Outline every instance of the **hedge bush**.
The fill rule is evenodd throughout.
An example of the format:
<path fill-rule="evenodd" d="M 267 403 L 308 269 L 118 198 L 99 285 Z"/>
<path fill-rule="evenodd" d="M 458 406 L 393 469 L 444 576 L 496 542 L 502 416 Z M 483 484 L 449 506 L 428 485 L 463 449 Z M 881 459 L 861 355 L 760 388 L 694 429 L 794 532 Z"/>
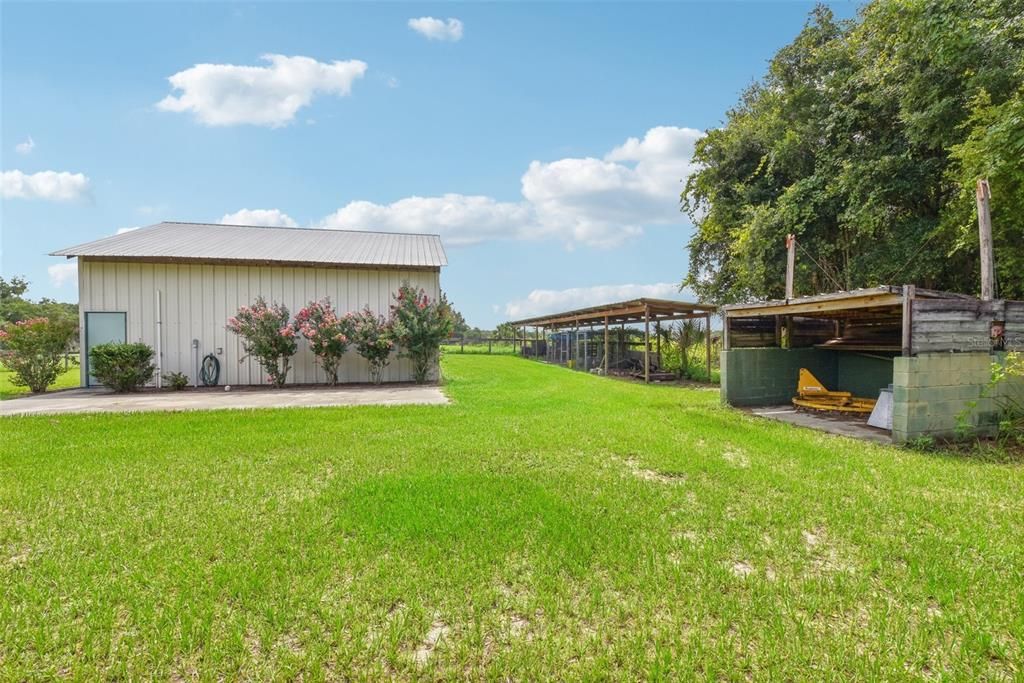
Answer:
<path fill-rule="evenodd" d="M 92 374 L 100 383 L 117 392 L 129 392 L 138 390 L 148 383 L 154 376 L 156 369 L 153 363 L 154 349 L 143 343 L 109 343 L 96 346 L 89 350 L 89 363 Z"/>

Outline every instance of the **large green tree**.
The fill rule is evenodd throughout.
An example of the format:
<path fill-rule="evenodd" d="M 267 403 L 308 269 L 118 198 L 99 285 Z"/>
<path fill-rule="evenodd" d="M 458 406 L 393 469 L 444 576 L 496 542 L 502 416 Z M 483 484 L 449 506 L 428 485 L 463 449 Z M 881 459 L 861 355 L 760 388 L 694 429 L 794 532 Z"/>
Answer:
<path fill-rule="evenodd" d="M 878 0 L 863 7 L 855 21 L 838 21 L 826 7 L 815 8 L 802 32 L 774 56 L 763 79 L 746 89 L 721 128 L 710 130 L 696 146 L 695 160 L 701 169 L 688 179 L 681 201 L 698 229 L 690 244 L 690 270 L 685 282 L 704 300 L 719 302 L 783 295 L 786 233 L 795 233 L 800 246 L 796 279 L 798 294 L 911 281 L 922 286 L 973 292 L 979 289 L 974 184 L 980 176 L 990 179 L 999 294 L 1024 299 L 1024 5 L 1020 0 Z"/>
<path fill-rule="evenodd" d="M 4 323 L 13 323 L 38 317 L 69 320 L 77 325 L 78 317 L 78 306 L 74 304 L 59 302 L 44 297 L 36 302 L 29 300 L 25 296 L 30 284 L 24 277 L 14 276 L 9 279 L 0 278 L 0 326 Z"/>

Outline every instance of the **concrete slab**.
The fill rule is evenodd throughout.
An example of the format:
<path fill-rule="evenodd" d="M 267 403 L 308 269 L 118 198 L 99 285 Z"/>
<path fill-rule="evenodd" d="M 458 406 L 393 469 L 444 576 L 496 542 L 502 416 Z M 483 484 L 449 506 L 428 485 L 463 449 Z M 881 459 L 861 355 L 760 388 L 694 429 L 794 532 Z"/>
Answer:
<path fill-rule="evenodd" d="M 892 439 L 889 431 L 869 426 L 867 422 L 867 416 L 862 417 L 800 411 L 791 406 L 780 405 L 747 409 L 751 414 L 803 427 L 882 444 L 892 444 Z"/>
<path fill-rule="evenodd" d="M 438 386 L 404 385 L 326 387 L 316 386 L 275 389 L 264 387 L 233 387 L 230 392 L 220 388 L 188 389 L 180 392 L 148 390 L 132 394 L 116 394 L 104 389 L 75 389 L 2 401 L 0 405 L 0 416 L 44 414 L 215 410 L 266 408 L 349 406 L 370 405 L 442 405 L 450 402 Z"/>

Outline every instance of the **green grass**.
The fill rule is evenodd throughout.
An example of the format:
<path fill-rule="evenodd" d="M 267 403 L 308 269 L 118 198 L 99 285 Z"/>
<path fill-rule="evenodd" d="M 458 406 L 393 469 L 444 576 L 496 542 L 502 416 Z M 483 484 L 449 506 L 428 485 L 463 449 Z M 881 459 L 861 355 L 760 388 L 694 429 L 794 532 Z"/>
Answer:
<path fill-rule="evenodd" d="M 489 345 L 485 343 L 447 344 L 442 344 L 441 349 L 444 354 L 480 354 L 503 355 L 518 355 L 518 346 L 508 343 L 498 343 L 496 342 Z"/>
<path fill-rule="evenodd" d="M 697 678 L 730 679 L 1019 679 L 1024 672 L 1024 467 L 881 447 L 772 423 L 721 407 L 715 391 L 626 384 L 515 358 L 450 355 L 443 360 L 451 406 L 7 418 L 0 427 L 0 680 L 72 679 L 464 679 Z"/>
<path fill-rule="evenodd" d="M 0 400 L 15 398 L 31 393 L 28 388 L 12 384 L 13 373 L 0 363 Z M 78 365 L 72 364 L 67 371 L 60 374 L 54 383 L 50 385 L 49 390 L 78 387 L 80 383 L 80 374 Z"/>

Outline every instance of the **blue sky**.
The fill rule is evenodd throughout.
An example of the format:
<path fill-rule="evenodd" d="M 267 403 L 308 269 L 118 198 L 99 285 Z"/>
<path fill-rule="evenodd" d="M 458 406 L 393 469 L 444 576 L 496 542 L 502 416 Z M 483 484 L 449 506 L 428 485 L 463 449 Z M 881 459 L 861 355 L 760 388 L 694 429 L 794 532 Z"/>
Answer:
<path fill-rule="evenodd" d="M 800 30 L 813 3 L 748 2 L 628 4 L 445 4 L 2 3 L 2 274 L 28 276 L 32 295 L 75 301 L 72 267 L 47 252 L 160 220 L 251 222 L 441 233 L 451 261 L 441 284 L 472 325 L 489 326 L 513 317 L 644 294 L 668 297 L 687 270 L 686 244 L 693 227 L 678 210 L 679 183 L 690 171 L 689 155 L 700 132 L 720 124 L 744 87 L 763 74 L 768 58 Z M 853 4 L 834 5 L 839 16 L 852 16 Z"/>

